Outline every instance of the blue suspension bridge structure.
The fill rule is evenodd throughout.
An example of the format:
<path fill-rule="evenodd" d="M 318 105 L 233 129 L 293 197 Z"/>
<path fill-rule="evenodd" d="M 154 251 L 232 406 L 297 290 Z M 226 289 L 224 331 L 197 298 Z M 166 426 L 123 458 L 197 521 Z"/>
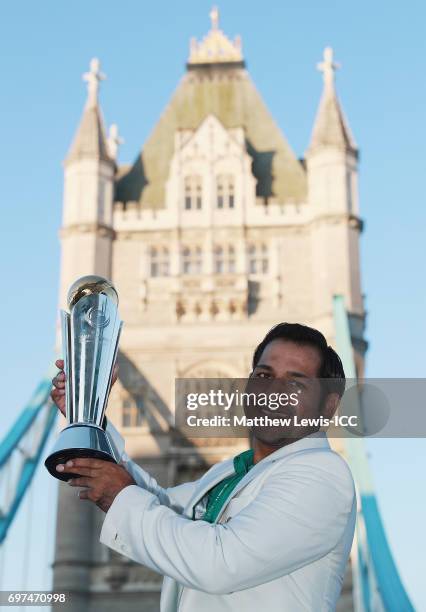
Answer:
<path fill-rule="evenodd" d="M 345 438 L 345 452 L 356 482 L 358 498 L 358 515 L 355 539 L 356 553 L 352 559 L 353 585 L 355 612 L 415 612 L 402 583 L 389 546 L 381 518 L 372 480 L 363 437 Z M 38 386 L 31 399 L 0 444 L 0 553 L 19 508 L 29 490 L 38 466 L 43 463 L 46 444 L 55 425 L 58 411 L 50 399 L 51 379 L 56 370 L 52 368 Z M 349 319 L 342 296 L 334 296 L 333 307 L 337 350 L 342 359 L 347 379 L 356 379 L 356 375 L 350 331 Z"/>

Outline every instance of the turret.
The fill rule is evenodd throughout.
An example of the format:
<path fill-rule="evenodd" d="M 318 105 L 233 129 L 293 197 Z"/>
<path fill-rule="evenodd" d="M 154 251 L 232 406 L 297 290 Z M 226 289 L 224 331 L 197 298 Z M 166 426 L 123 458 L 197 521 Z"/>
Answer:
<path fill-rule="evenodd" d="M 98 102 L 99 83 L 106 77 L 100 72 L 99 60 L 92 59 L 88 73 L 82 75 L 88 86 L 88 97 L 79 126 L 65 161 L 63 222 L 61 232 L 62 257 L 59 301 L 61 307 L 65 307 L 67 291 L 72 283 L 82 275 L 95 274 L 111 278 L 111 255 L 113 235 L 112 214 L 114 178 L 116 167 L 115 158 L 120 140 L 114 127 L 107 142 L 101 111 Z M 81 503 L 74 490 L 61 482 L 59 491 L 54 569 L 54 588 L 60 591 L 66 590 L 72 593 L 71 612 L 85 612 L 89 605 L 90 568 L 92 561 L 92 536 L 98 516 L 90 504 Z M 58 329 L 58 347 L 60 339 Z"/>
<path fill-rule="evenodd" d="M 358 150 L 335 90 L 335 71 L 339 66 L 334 62 L 332 48 L 325 48 L 322 62 L 317 67 L 323 74 L 323 91 L 316 117 L 309 146 L 306 155 L 306 164 L 308 184 L 308 201 L 314 221 L 312 225 L 311 236 L 313 271 L 312 287 L 316 324 L 327 333 L 331 341 L 334 336 L 334 328 L 327 329 L 326 320 L 330 321 L 331 297 L 337 294 L 343 295 L 350 317 L 352 340 L 356 350 L 355 359 L 359 375 L 363 370 L 363 359 L 366 347 L 363 335 L 365 315 L 361 290 L 359 259 L 359 235 L 363 225 L 359 217 L 357 181 L 358 171 Z"/>
<path fill-rule="evenodd" d="M 88 83 L 88 96 L 80 123 L 64 164 L 64 196 L 63 223 L 61 232 L 62 254 L 60 301 L 64 302 L 68 287 L 77 277 L 88 274 L 96 274 L 110 278 L 111 274 L 111 247 L 113 235 L 112 222 L 112 213 L 114 189 L 115 157 L 119 141 L 115 126 L 108 142 L 106 138 L 102 114 L 98 103 L 99 84 L 105 77 L 100 70 L 99 60 L 92 59 L 89 72 L 84 74 L 83 79 Z"/>
<path fill-rule="evenodd" d="M 357 174 L 357 166 L 358 154 L 357 147 L 342 109 L 335 90 L 335 70 L 340 66 L 333 61 L 333 50 L 329 47 L 324 50 L 323 61 L 316 66 L 323 74 L 324 83 L 323 91 L 313 129 L 310 144 L 306 153 L 306 160 L 308 176 L 308 198 L 310 203 L 318 209 L 326 209 L 327 213 L 346 212 L 354 215 L 358 215 Z"/>

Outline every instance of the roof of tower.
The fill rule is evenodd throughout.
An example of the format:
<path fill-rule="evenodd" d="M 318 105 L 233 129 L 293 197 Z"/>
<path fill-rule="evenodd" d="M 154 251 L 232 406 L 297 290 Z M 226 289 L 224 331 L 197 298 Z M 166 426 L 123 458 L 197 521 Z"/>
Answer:
<path fill-rule="evenodd" d="M 242 53 L 241 39 L 238 35 L 233 42 L 227 37 L 219 27 L 219 12 L 215 6 L 210 13 L 211 29 L 200 43 L 195 38 L 191 38 L 190 53 L 187 65 L 189 68 L 193 65 L 231 63 L 244 65 Z"/>
<path fill-rule="evenodd" d="M 315 120 L 310 143 L 308 151 L 311 152 L 315 149 L 326 147 L 336 147 L 343 150 L 356 152 L 358 149 L 337 96 L 334 83 L 335 71 L 340 66 L 333 61 L 333 50 L 328 46 L 324 51 L 324 58 L 322 62 L 317 65 L 318 69 L 323 72 L 324 84 L 324 88 Z"/>
<path fill-rule="evenodd" d="M 257 196 L 267 201 L 285 202 L 303 202 L 306 198 L 306 175 L 301 163 L 294 154 L 256 89 L 244 67 L 240 42 L 232 43 L 218 28 L 218 15 L 215 9 L 211 13 L 212 29 L 203 41 L 196 46 L 192 43 L 186 72 L 161 117 L 133 165 L 119 169 L 116 191 L 116 201 L 138 201 L 143 208 L 163 208 L 165 203 L 165 186 L 169 173 L 169 167 L 174 151 L 175 131 L 184 129 L 196 130 L 209 114 L 213 114 L 227 129 L 241 127 L 245 130 L 247 150 L 253 160 L 252 170 L 257 182 Z"/>
<path fill-rule="evenodd" d="M 105 79 L 105 75 L 100 70 L 99 60 L 95 58 L 91 60 L 89 72 L 84 74 L 83 78 L 88 84 L 88 96 L 81 120 L 70 149 L 65 160 L 66 164 L 79 159 L 86 158 L 97 159 L 107 161 L 112 161 L 108 152 L 108 148 L 102 116 L 98 101 L 99 82 Z"/>

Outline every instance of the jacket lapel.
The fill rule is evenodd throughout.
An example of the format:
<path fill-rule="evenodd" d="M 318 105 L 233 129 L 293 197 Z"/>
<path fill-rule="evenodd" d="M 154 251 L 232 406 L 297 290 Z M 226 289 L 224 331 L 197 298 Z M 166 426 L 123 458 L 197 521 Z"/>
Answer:
<path fill-rule="evenodd" d="M 255 478 L 259 476 L 259 474 L 266 470 L 271 464 L 270 462 L 266 463 L 259 463 L 253 466 L 251 470 L 241 479 L 225 500 L 215 522 L 218 522 L 221 516 L 225 510 L 230 500 L 234 497 L 244 488 Z"/>
<path fill-rule="evenodd" d="M 227 477 L 234 473 L 233 460 L 231 459 L 227 461 L 210 475 L 208 475 L 202 479 L 203 483 L 201 487 L 196 489 L 193 496 L 189 500 L 185 508 L 185 513 L 192 509 L 208 492 L 213 487 Z"/>
<path fill-rule="evenodd" d="M 230 493 L 228 497 L 223 504 L 221 509 L 215 522 L 219 520 L 226 508 L 230 500 L 234 497 L 255 478 L 265 471 L 283 460 L 290 455 L 300 452 L 323 450 L 330 450 L 330 446 L 325 432 L 317 432 L 286 446 L 281 448 L 276 451 L 253 466 L 251 470 L 244 476 Z"/>

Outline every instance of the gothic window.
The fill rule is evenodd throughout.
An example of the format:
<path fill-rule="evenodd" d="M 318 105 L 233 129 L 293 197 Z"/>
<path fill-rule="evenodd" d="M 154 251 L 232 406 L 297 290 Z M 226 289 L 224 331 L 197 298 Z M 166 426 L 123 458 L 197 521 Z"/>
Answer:
<path fill-rule="evenodd" d="M 234 208 L 235 202 L 235 186 L 234 179 L 233 175 L 227 174 L 222 174 L 217 176 L 217 200 L 216 204 L 218 209 L 222 209 L 227 208 L 231 209 Z"/>
<path fill-rule="evenodd" d="M 165 247 L 151 247 L 149 254 L 150 276 L 152 277 L 169 276 L 169 250 Z"/>
<path fill-rule="evenodd" d="M 228 272 L 231 273 L 235 273 L 236 266 L 235 255 L 235 250 L 234 248 L 231 244 L 228 248 Z"/>
<path fill-rule="evenodd" d="M 143 425 L 144 421 L 144 405 L 143 398 L 141 394 L 135 394 L 137 395 L 127 397 L 123 400 L 122 409 L 122 424 L 123 428 L 132 427 L 139 427 Z"/>
<path fill-rule="evenodd" d="M 248 247 L 248 270 L 249 274 L 266 274 L 268 271 L 268 255 L 267 248 L 265 244 L 250 244 Z"/>
<path fill-rule="evenodd" d="M 201 209 L 202 205 L 202 180 L 200 176 L 196 175 L 193 175 L 185 177 L 184 182 L 184 206 L 185 210 L 190 210 Z"/>
<path fill-rule="evenodd" d="M 235 255 L 235 250 L 233 246 L 229 245 L 225 246 L 217 245 L 214 249 L 214 270 L 215 274 L 231 273 L 235 273 L 236 266 Z"/>
<path fill-rule="evenodd" d="M 184 246 L 182 250 L 182 273 L 186 275 L 197 274 L 201 274 L 202 268 L 202 249 L 198 246 L 194 247 Z"/>
<path fill-rule="evenodd" d="M 223 247 L 219 246 L 216 246 L 214 250 L 214 270 L 216 274 L 218 274 L 223 273 L 224 269 L 224 254 Z"/>

